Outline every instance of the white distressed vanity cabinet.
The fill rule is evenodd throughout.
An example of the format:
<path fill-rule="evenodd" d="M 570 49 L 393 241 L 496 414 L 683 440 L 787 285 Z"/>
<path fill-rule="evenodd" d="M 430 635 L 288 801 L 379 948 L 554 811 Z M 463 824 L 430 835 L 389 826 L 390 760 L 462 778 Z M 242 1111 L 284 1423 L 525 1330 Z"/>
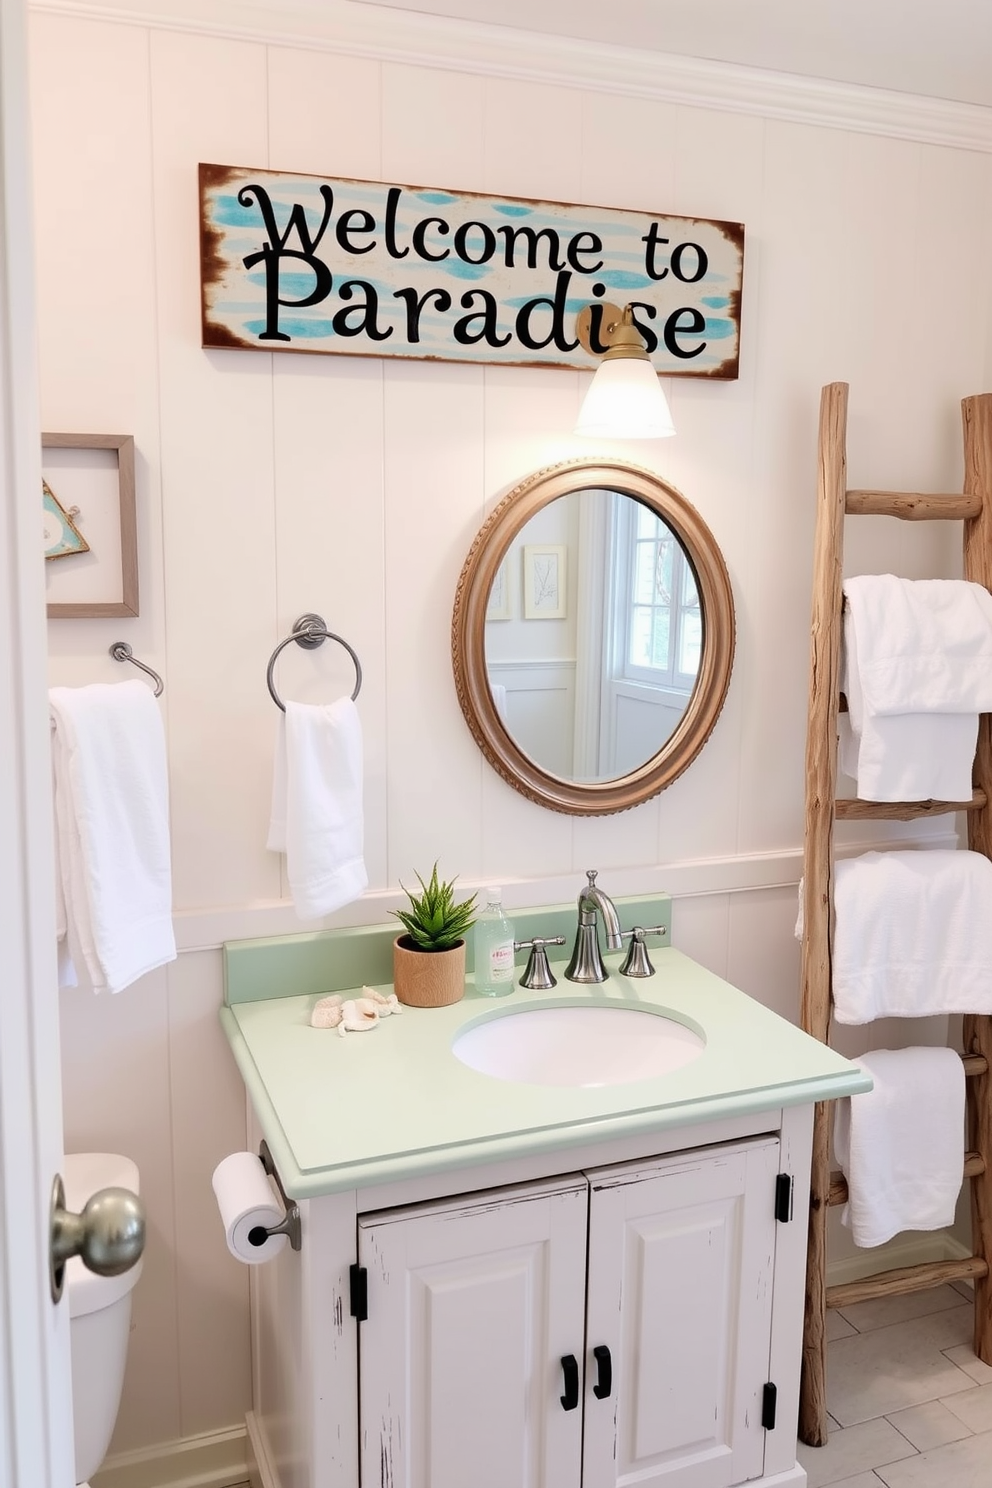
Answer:
<path fill-rule="evenodd" d="M 225 1028 L 248 1092 L 250 1139 L 265 1139 L 284 1186 L 301 1211 L 302 1245 L 251 1269 L 254 1404 L 247 1423 L 255 1488 L 718 1488 L 801 1488 L 806 1476 L 795 1460 L 813 1102 L 869 1088 L 861 1070 L 672 949 L 653 954 L 658 974 L 635 985 L 611 971 L 608 983 L 537 994 L 519 989 L 495 1005 L 473 993 L 449 1008 L 405 1011 L 370 1033 L 346 1037 L 307 1026 L 314 996 L 367 983 L 386 988 L 387 927 L 228 946 Z M 707 1047 L 695 1062 L 664 1076 L 591 1088 L 514 1083 L 477 1073 L 452 1056 L 452 1044 L 465 1027 L 528 1008 L 591 1005 L 661 1013 L 703 1034 Z M 656 901 L 617 902 L 625 925 L 660 922 L 667 907 Z M 544 910 L 521 933 L 557 933 L 553 910 Z"/>
<path fill-rule="evenodd" d="M 774 1199 L 779 1142 L 773 1136 L 643 1163 L 595 1169 L 573 1177 L 360 1217 L 358 1259 L 368 1276 L 368 1316 L 360 1331 L 361 1482 L 409 1484 L 411 1488 L 484 1488 L 685 1484 L 685 1488 L 718 1488 L 762 1475 L 764 1460 L 763 1404 L 769 1379 L 775 1238 Z"/>

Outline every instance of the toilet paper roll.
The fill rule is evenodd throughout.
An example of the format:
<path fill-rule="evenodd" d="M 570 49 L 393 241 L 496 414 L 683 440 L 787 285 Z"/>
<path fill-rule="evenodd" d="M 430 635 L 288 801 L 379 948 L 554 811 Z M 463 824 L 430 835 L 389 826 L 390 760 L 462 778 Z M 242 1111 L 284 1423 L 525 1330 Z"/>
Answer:
<path fill-rule="evenodd" d="M 224 1227 L 228 1248 L 236 1258 L 250 1265 L 268 1261 L 283 1249 L 289 1238 L 284 1234 L 262 1238 L 259 1231 L 281 1223 L 285 1217 L 285 1211 L 274 1193 L 259 1157 L 253 1153 L 245 1151 L 230 1154 L 219 1163 L 212 1176 L 212 1185 Z"/>

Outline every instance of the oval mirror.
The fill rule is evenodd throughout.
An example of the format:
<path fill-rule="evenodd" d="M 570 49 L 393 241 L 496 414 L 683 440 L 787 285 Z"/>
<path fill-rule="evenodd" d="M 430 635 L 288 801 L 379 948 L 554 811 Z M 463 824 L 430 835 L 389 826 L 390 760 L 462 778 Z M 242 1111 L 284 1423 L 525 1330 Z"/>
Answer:
<path fill-rule="evenodd" d="M 729 683 L 735 644 L 735 618 L 729 576 L 718 546 L 699 514 L 672 485 L 650 472 L 628 463 L 578 460 L 530 475 L 501 501 L 482 527 L 463 566 L 455 598 L 452 628 L 453 671 L 462 712 L 486 759 L 507 782 L 530 799 L 560 812 L 596 815 L 623 811 L 655 795 L 679 776 L 699 753 L 719 715 Z"/>

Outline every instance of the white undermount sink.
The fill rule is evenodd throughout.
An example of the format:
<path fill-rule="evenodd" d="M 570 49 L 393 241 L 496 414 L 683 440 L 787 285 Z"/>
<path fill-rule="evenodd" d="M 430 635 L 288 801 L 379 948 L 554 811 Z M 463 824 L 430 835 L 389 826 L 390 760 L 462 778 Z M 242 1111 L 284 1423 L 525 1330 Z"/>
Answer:
<path fill-rule="evenodd" d="M 464 1064 L 477 1071 L 505 1081 L 553 1086 L 596 1087 L 624 1084 L 670 1073 L 696 1060 L 705 1050 L 705 1037 L 677 1020 L 631 1007 L 552 1005 L 495 1015 L 469 1026 L 454 1039 L 451 1052 Z"/>

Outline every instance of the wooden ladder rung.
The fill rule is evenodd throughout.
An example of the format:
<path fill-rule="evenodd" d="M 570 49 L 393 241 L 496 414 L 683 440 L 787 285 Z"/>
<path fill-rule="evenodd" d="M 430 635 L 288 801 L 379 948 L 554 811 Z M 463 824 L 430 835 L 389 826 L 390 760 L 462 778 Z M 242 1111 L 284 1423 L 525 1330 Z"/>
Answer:
<path fill-rule="evenodd" d="M 846 493 L 845 510 L 848 514 L 893 516 L 903 520 L 972 519 L 980 515 L 982 508 L 982 495 L 956 493 L 944 494 L 848 489 Z"/>
<path fill-rule="evenodd" d="M 906 820 L 955 812 L 969 812 L 983 810 L 987 803 L 987 793 L 981 789 L 975 789 L 970 801 L 943 801 L 930 799 L 918 802 L 875 802 L 858 799 L 838 798 L 835 802 L 835 819 L 840 820 Z"/>
<path fill-rule="evenodd" d="M 826 1307 L 835 1309 L 849 1307 L 866 1300 L 930 1289 L 952 1281 L 983 1278 L 989 1274 L 989 1266 L 982 1257 L 974 1256 L 963 1260 L 925 1263 L 880 1273 L 861 1281 L 833 1286 L 826 1289 Z"/>
<path fill-rule="evenodd" d="M 839 1169 L 831 1172 L 827 1203 L 831 1207 L 848 1202 L 848 1184 L 845 1176 Z M 966 1152 L 964 1162 L 963 1175 L 964 1179 L 970 1179 L 986 1172 L 986 1163 L 979 1152 Z"/>

